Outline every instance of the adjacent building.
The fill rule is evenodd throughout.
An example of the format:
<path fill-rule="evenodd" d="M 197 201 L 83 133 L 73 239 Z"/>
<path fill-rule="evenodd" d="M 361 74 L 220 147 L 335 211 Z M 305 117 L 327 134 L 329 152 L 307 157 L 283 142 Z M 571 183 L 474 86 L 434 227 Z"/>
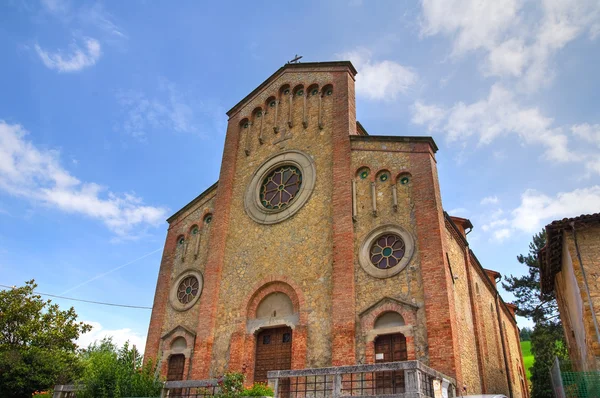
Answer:
<path fill-rule="evenodd" d="M 527 392 L 514 307 L 501 299 L 495 286 L 500 273 L 484 269 L 468 246 L 467 235 L 472 226 L 469 220 L 448 215 L 443 210 L 435 155 L 438 149 L 432 137 L 369 135 L 355 118 L 355 70 L 350 62 L 287 63 L 230 110 L 219 181 L 168 219 L 169 227 L 159 274 L 145 354 L 157 359 L 162 373 L 170 379 L 204 379 L 232 371 L 244 372 L 248 382 L 265 381 L 268 370 L 309 368 L 409 360 L 415 359 L 455 379 L 469 393 L 491 392 L 526 398 Z"/>
<path fill-rule="evenodd" d="M 576 371 L 600 370 L 600 329 L 598 323 L 600 316 L 600 213 L 555 221 L 546 226 L 547 245 L 539 252 L 542 291 L 546 293 L 555 292 L 571 360 Z"/>

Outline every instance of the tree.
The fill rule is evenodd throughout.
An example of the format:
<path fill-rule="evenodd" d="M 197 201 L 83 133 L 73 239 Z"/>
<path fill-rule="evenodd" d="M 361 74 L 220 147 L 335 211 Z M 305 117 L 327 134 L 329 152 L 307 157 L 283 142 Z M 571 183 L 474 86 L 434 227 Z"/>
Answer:
<path fill-rule="evenodd" d="M 75 341 L 81 334 L 90 330 L 91 326 L 77 321 L 77 315 L 73 307 L 65 311 L 61 310 L 57 304 L 53 304 L 50 300 L 42 300 L 41 296 L 33 293 L 37 285 L 34 280 L 29 280 L 24 286 L 0 291 L 0 396 L 10 398 L 31 397 L 33 392 L 53 388 L 55 384 L 67 383 L 79 375 L 82 369 L 76 353 L 77 347 Z"/>
<path fill-rule="evenodd" d="M 545 230 L 533 236 L 532 241 L 529 245 L 529 253 L 526 255 L 518 255 L 516 261 L 527 266 L 528 272 L 526 275 L 518 277 L 511 275 L 505 278 L 505 282 L 502 283 L 503 287 L 508 291 L 513 293 L 517 299 L 515 303 L 518 306 L 517 315 L 532 319 L 536 324 L 538 320 L 543 321 L 550 321 L 558 319 L 558 307 L 554 293 L 542 293 L 540 286 L 540 265 L 538 259 L 537 254 L 544 246 L 546 242 L 546 237 Z"/>
<path fill-rule="evenodd" d="M 142 357 L 135 347 L 130 347 L 127 341 L 120 350 L 112 341 L 110 337 L 91 345 L 81 354 L 85 369 L 80 381 L 84 389 L 77 397 L 86 398 L 141 397 L 149 397 L 160 396 L 162 384 L 155 376 L 155 367 L 151 361 L 142 366 Z"/>
<path fill-rule="evenodd" d="M 528 327 L 525 327 L 521 329 L 519 334 L 520 336 L 520 340 L 523 341 L 530 341 L 531 339 L 532 329 Z"/>
<path fill-rule="evenodd" d="M 558 307 L 554 293 L 542 293 L 540 285 L 540 266 L 537 254 L 546 242 L 546 235 L 543 231 L 534 235 L 529 247 L 529 254 L 517 256 L 518 262 L 527 266 L 528 274 L 518 277 L 512 276 L 506 277 L 502 284 L 504 288 L 515 295 L 518 308 L 517 314 L 533 320 L 534 328 L 531 334 L 531 351 L 534 356 L 534 365 L 530 368 L 532 385 L 531 398 L 537 398 L 553 397 L 549 370 L 555 357 L 562 359 L 566 358 L 566 348 L 563 331 L 558 312 Z"/>

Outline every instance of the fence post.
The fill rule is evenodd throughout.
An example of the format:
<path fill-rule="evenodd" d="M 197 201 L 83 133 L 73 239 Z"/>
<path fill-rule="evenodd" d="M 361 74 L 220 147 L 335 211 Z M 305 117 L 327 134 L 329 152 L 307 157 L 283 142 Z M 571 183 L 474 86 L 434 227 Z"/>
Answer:
<path fill-rule="evenodd" d="M 279 396 L 278 388 L 279 386 L 279 378 L 270 378 L 272 379 L 268 379 L 268 384 L 270 384 L 272 386 L 274 394 L 274 398 L 278 398 Z"/>
<path fill-rule="evenodd" d="M 334 375 L 333 386 L 333 390 L 332 394 L 333 398 L 337 398 L 341 396 L 342 382 L 342 374 L 336 374 Z"/>
<path fill-rule="evenodd" d="M 420 372 L 416 369 L 407 369 L 404 371 L 405 389 L 405 393 L 418 393 L 420 388 Z"/>

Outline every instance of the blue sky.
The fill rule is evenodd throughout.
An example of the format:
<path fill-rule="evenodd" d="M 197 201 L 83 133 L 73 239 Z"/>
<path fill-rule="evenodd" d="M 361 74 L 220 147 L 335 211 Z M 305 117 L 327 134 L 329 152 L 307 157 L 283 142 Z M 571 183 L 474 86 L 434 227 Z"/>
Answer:
<path fill-rule="evenodd" d="M 226 111 L 297 53 L 304 56 L 303 61 L 351 60 L 357 68 L 357 117 L 372 135 L 433 135 L 440 149 L 437 156 L 444 208 L 451 214 L 471 219 L 475 227 L 468 240 L 484 266 L 505 273 L 522 273 L 514 257 L 526 251 L 532 234 L 554 219 L 600 211 L 600 120 L 598 67 L 600 59 L 600 6 L 596 1 L 566 0 L 484 2 L 464 0 L 393 1 L 267 2 L 81 2 L 61 0 L 3 2 L 0 14 L 0 284 L 17 285 L 35 277 L 41 292 L 85 299 L 151 307 L 167 225 L 164 220 L 217 180 L 226 126 Z M 74 305 L 81 319 L 92 322 L 96 329 L 82 340 L 83 344 L 107 334 L 144 346 L 150 310 L 118 308 L 56 300 L 62 305 Z"/>

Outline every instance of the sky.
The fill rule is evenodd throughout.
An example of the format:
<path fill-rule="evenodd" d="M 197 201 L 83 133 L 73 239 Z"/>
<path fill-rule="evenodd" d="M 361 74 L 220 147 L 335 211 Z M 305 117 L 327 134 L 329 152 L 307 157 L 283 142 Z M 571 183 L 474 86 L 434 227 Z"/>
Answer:
<path fill-rule="evenodd" d="M 600 77 L 600 3 L 594 0 L 490 1 L 459 0 L 387 1 L 226 2 L 166 1 L 89 2 L 63 0 L 10 1 L 0 4 L 0 285 L 13 286 L 35 278 L 39 292 L 94 301 L 151 308 L 167 226 L 165 219 L 217 181 L 227 122 L 225 112 L 296 54 L 304 61 L 351 60 L 358 70 L 356 84 L 357 118 L 371 135 L 433 136 L 439 147 L 437 159 L 444 209 L 452 215 L 469 218 L 475 226 L 467 238 L 483 266 L 507 275 L 527 272 L 516 260 L 516 255 L 527 252 L 531 236 L 552 220 L 600 211 Z M 128 339 L 143 350 L 150 316 L 149 309 L 114 307 L 55 299 L 62 306 L 74 306 L 80 318 L 95 327 L 79 340 L 82 347 L 109 334 L 119 343 Z M 519 327 L 531 324 L 519 319 Z"/>

